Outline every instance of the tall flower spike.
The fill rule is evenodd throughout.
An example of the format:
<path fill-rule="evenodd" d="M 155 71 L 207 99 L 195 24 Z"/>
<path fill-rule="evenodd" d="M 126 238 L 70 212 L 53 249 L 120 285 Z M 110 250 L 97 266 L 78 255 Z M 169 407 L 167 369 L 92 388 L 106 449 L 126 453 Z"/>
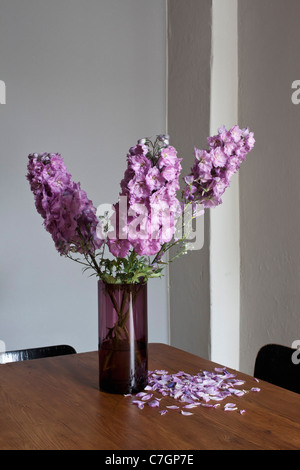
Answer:
<path fill-rule="evenodd" d="M 224 126 L 218 130 L 218 134 L 207 139 L 209 147 L 209 150 L 200 150 L 196 148 L 194 152 L 195 158 L 194 164 L 189 175 L 185 179 L 186 185 L 183 191 L 183 197 L 185 202 L 199 202 L 206 208 L 214 207 L 222 203 L 221 197 L 230 183 L 232 177 L 239 169 L 241 164 L 245 159 L 248 153 L 253 149 L 255 141 L 253 133 L 247 128 L 241 129 L 237 126 L 232 127 L 228 132 Z"/>
<path fill-rule="evenodd" d="M 129 215 L 127 230 L 128 240 L 122 240 L 118 232 L 115 239 L 108 240 L 108 246 L 112 254 L 122 256 L 127 255 L 132 247 L 139 256 L 148 256 L 155 255 L 160 251 L 162 244 L 170 241 L 175 233 L 176 225 L 175 216 L 179 203 L 176 194 L 179 189 L 179 178 L 181 170 L 181 159 L 177 157 L 177 152 L 175 148 L 169 145 L 169 135 L 158 135 L 154 143 L 148 138 L 139 140 L 136 146 L 130 148 L 127 158 L 127 167 L 121 185 L 121 191 L 120 196 L 126 196 L 128 204 L 127 210 Z M 139 209 L 139 204 L 143 205 L 144 211 L 142 215 Z M 135 230 L 138 219 L 140 232 Z M 167 214 L 168 224 L 163 223 L 167 219 L 163 216 Z"/>
<path fill-rule="evenodd" d="M 46 153 L 41 154 L 30 154 L 29 157 L 27 178 L 34 196 L 37 210 L 44 219 L 44 225 L 47 231 L 52 235 L 56 248 L 60 254 L 67 254 L 70 252 L 77 252 L 82 253 L 93 252 L 102 245 L 103 241 L 97 237 L 96 230 L 98 222 L 96 215 L 96 210 L 84 191 L 81 188 L 79 183 L 74 183 L 68 171 L 60 154 Z"/>

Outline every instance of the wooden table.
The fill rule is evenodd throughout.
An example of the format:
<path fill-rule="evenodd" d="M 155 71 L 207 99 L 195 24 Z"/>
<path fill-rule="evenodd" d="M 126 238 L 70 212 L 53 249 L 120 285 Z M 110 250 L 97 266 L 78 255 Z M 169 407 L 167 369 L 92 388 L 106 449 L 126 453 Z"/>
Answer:
<path fill-rule="evenodd" d="M 133 398 L 103 393 L 98 390 L 98 358 L 97 351 L 72 355 L 0 365 L 0 449 L 35 450 L 57 449 L 68 450 L 143 450 L 148 449 L 158 454 L 160 450 L 205 450 L 288 449 L 300 450 L 300 396 L 288 391 L 261 381 L 258 385 L 252 377 L 237 372 L 238 377 L 247 381 L 243 388 L 260 387 L 260 393 L 252 392 L 234 399 L 238 407 L 246 410 L 245 415 L 235 411 L 225 412 L 224 403 L 217 409 L 198 407 L 192 410 L 194 414 L 186 417 L 175 411 L 171 411 L 164 415 L 160 415 L 157 408 L 146 406 L 142 410 L 131 403 Z M 149 344 L 149 369 L 165 369 L 172 373 L 182 371 L 194 374 L 202 369 L 212 371 L 216 365 L 211 362 L 169 346 L 162 344 Z M 167 397 L 163 399 L 173 403 L 173 399 Z"/>

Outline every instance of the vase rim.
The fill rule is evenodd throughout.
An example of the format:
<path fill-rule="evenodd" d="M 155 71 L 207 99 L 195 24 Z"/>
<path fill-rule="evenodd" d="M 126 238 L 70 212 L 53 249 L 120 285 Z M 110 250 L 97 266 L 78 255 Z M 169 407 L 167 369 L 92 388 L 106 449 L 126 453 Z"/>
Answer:
<path fill-rule="evenodd" d="M 110 283 L 105 281 L 101 279 L 98 279 L 98 284 L 100 284 L 117 287 L 129 287 L 145 285 L 146 287 L 147 283 L 147 282 L 129 283 Z"/>

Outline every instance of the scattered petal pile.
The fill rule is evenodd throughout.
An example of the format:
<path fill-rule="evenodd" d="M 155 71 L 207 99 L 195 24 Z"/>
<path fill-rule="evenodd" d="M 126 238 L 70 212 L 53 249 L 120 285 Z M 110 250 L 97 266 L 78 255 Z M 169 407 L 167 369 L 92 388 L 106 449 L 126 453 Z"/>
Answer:
<path fill-rule="evenodd" d="M 149 371 L 148 376 L 148 384 L 143 392 L 136 394 L 132 403 L 138 406 L 139 409 L 143 409 L 145 405 L 155 408 L 160 408 L 159 413 L 164 416 L 169 410 L 176 410 L 185 416 L 193 415 L 192 409 L 200 406 L 211 408 L 216 408 L 221 405 L 219 402 L 229 397 L 241 397 L 249 392 L 258 392 L 261 390 L 257 387 L 253 387 L 249 390 L 245 390 L 237 387 L 245 384 L 245 381 L 238 379 L 236 375 L 231 373 L 225 368 L 215 368 L 213 372 L 206 371 L 202 371 L 195 375 L 193 375 L 180 371 L 175 374 L 170 374 L 164 370 Z M 245 410 L 239 408 L 236 403 L 229 402 L 224 405 L 224 411 L 237 411 L 241 414 L 245 414 Z M 163 397 L 169 397 L 178 401 L 178 404 L 168 405 L 161 407 L 161 401 Z M 160 394 L 161 398 L 154 396 L 154 392 Z M 125 396 L 131 396 L 130 394 Z"/>

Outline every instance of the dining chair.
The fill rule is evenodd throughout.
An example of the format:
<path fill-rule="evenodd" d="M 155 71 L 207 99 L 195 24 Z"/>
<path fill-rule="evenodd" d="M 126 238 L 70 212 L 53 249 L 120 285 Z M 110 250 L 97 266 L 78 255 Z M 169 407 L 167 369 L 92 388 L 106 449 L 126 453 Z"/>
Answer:
<path fill-rule="evenodd" d="M 53 345 L 55 346 L 50 346 L 18 350 L 8 351 L 0 353 L 0 364 L 4 364 L 9 363 L 21 361 L 30 360 L 48 357 L 58 356 L 70 354 L 76 354 L 76 350 L 72 346 L 66 345 Z"/>
<path fill-rule="evenodd" d="M 300 355 L 295 349 L 282 345 L 276 344 L 267 344 L 260 349 L 255 360 L 254 375 L 257 378 L 300 394 L 300 364 L 298 358 Z"/>

